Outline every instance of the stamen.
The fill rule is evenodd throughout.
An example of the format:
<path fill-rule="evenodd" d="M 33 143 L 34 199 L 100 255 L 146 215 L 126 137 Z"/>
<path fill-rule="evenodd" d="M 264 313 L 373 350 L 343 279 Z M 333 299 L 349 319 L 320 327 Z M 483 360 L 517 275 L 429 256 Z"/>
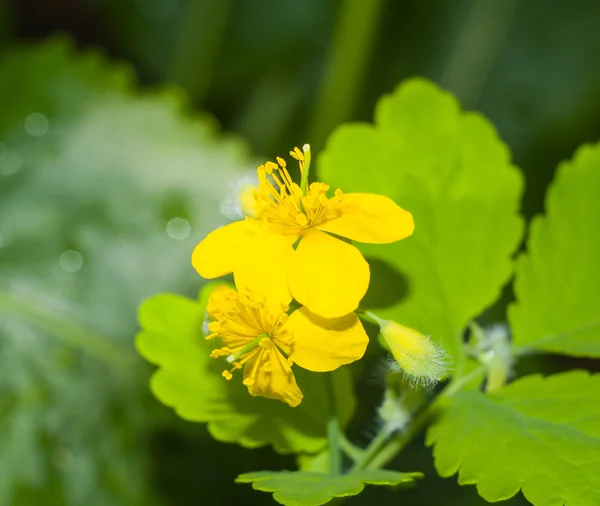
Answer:
<path fill-rule="evenodd" d="M 272 175 L 273 171 L 278 169 L 278 165 L 273 162 L 269 161 L 265 164 L 266 173 L 269 175 Z"/>
<path fill-rule="evenodd" d="M 277 176 L 277 174 L 273 173 L 271 177 L 272 177 L 276 184 L 279 186 L 280 190 L 285 190 L 286 188 L 286 187 L 280 180 Z"/>
<path fill-rule="evenodd" d="M 289 152 L 290 155 L 295 159 L 299 161 L 304 161 L 304 156 L 302 152 L 298 147 L 295 147 L 294 150 Z"/>
<path fill-rule="evenodd" d="M 231 354 L 232 350 L 227 347 L 222 347 L 224 348 L 213 350 L 210 355 L 210 358 L 218 358 L 222 356 Z"/>
<path fill-rule="evenodd" d="M 299 164 L 302 176 L 299 184 L 294 183 L 289 173 L 285 160 L 279 157 L 276 158 L 277 163 L 269 161 L 258 168 L 259 185 L 252 197 L 256 203 L 255 207 L 260 210 L 256 213 L 256 222 L 266 229 L 282 234 L 302 234 L 306 228 L 318 225 L 326 221 L 337 218 L 340 214 L 341 192 L 336 190 L 335 197 L 328 198 L 327 193 L 329 187 L 323 183 L 316 182 L 309 185 L 308 180 L 311 158 L 310 146 L 306 143 L 301 149 L 297 147 L 289 153 Z"/>

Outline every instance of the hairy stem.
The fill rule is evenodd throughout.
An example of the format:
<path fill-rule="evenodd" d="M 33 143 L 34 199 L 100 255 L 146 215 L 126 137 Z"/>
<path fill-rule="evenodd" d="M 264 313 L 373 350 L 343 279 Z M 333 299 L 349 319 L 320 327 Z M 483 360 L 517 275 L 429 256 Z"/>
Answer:
<path fill-rule="evenodd" d="M 391 434 L 388 426 L 384 425 L 379 431 L 364 451 L 360 458 L 356 460 L 350 472 L 354 472 L 365 468 L 382 449 L 388 440 Z"/>
<path fill-rule="evenodd" d="M 413 419 L 406 429 L 399 434 L 377 452 L 366 466 L 366 468 L 373 469 L 381 468 L 392 460 L 413 440 L 428 424 L 443 400 L 450 398 L 460 391 L 467 385 L 478 379 L 482 379 L 485 375 L 486 370 L 485 366 L 480 366 L 469 374 L 449 383 L 431 403 Z"/>
<path fill-rule="evenodd" d="M 363 457 L 365 451 L 352 443 L 347 438 L 343 432 L 339 432 L 339 440 L 341 449 L 344 454 L 354 461 L 357 461 Z"/>

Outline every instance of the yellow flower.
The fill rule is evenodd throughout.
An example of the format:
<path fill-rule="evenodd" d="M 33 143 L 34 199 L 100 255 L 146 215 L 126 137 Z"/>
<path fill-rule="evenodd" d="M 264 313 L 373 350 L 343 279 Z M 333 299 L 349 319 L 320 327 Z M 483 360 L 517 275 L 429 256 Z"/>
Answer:
<path fill-rule="evenodd" d="M 294 363 L 307 370 L 319 372 L 330 371 L 361 358 L 368 343 L 368 338 L 356 314 L 352 313 L 336 319 L 326 319 L 316 316 L 303 307 L 288 316 L 286 312 L 291 299 L 267 302 L 263 296 L 244 288 L 239 292 L 225 286 L 213 290 L 206 310 L 213 320 L 209 325 L 210 334 L 207 339 L 221 338 L 223 347 L 211 352 L 211 358 L 226 356 L 232 368 L 223 372 L 223 376 L 229 380 L 237 369 L 244 368 L 243 381 L 251 395 L 280 400 L 294 407 L 301 402 L 303 395 L 296 382 L 291 367 Z"/>
<path fill-rule="evenodd" d="M 192 263 L 201 276 L 210 279 L 233 273 L 236 280 L 243 278 L 245 282 L 252 278 L 268 290 L 267 297 L 289 293 L 312 312 L 328 318 L 338 317 L 353 312 L 365 294 L 370 280 L 369 266 L 356 247 L 336 237 L 341 236 L 355 241 L 376 244 L 391 243 L 410 236 L 414 228 L 412 215 L 398 206 L 390 199 L 380 195 L 356 193 L 344 194 L 339 188 L 332 197 L 327 197 L 328 185 L 319 182 L 299 185 L 292 181 L 283 159 L 277 157 L 277 163 L 268 162 L 258 168 L 259 184 L 253 195 L 254 203 L 251 207 L 256 215 L 222 227 L 209 234 L 196 248 L 192 256 Z M 299 161 L 304 182 L 307 178 L 309 148 L 305 146 L 304 153 L 297 148 L 290 154 Z"/>

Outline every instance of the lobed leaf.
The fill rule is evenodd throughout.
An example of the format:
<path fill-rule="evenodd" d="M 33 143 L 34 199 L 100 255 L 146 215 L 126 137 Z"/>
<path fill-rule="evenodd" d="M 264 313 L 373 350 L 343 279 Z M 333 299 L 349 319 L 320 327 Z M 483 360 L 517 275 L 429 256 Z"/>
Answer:
<path fill-rule="evenodd" d="M 578 356 L 600 357 L 600 225 L 600 144 L 579 148 L 572 161 L 564 162 L 559 168 L 555 179 L 548 191 L 545 216 L 538 216 L 531 223 L 526 253 L 519 257 L 516 267 L 515 293 L 517 301 L 509 309 L 509 319 L 513 331 L 514 343 L 520 349 L 532 349 Z"/>
<path fill-rule="evenodd" d="M 369 192 L 387 195 L 415 216 L 415 232 L 411 238 L 389 245 L 362 245 L 361 250 L 369 257 L 372 271 L 371 288 L 364 301 L 365 307 L 372 308 L 382 315 L 418 329 L 441 341 L 453 359 L 456 373 L 462 375 L 464 366 L 461 335 L 467 323 L 495 301 L 511 274 L 511 257 L 521 239 L 523 224 L 518 212 L 523 183 L 520 171 L 511 164 L 508 149 L 498 138 L 493 126 L 479 114 L 461 111 L 456 99 L 424 79 L 412 79 L 399 86 L 393 94 L 383 97 L 377 105 L 374 124 L 350 124 L 339 127 L 331 136 L 319 160 L 320 177 L 347 192 Z"/>
<path fill-rule="evenodd" d="M 426 443 L 434 446 L 435 467 L 441 476 L 448 477 L 458 472 L 458 484 L 476 484 L 479 494 L 488 501 L 498 501 L 510 498 L 521 489 L 525 497 L 535 506 L 594 506 L 600 503 L 600 374 L 591 375 L 583 371 L 573 371 L 544 378 L 538 375 L 525 377 L 490 395 L 475 391 L 459 393 L 444 404 L 439 418 L 428 431 Z"/>
<path fill-rule="evenodd" d="M 207 423 L 212 436 L 223 442 L 237 443 L 250 448 L 271 444 L 278 452 L 317 452 L 326 444 L 326 427 L 329 410 L 323 374 L 306 372 L 294 366 L 294 373 L 305 396 L 300 406 L 293 408 L 279 401 L 250 396 L 238 373 L 228 382 L 220 375 L 227 365 L 224 360 L 216 360 L 208 357 L 215 344 L 204 339 L 202 329 L 205 317 L 204 308 L 198 302 L 170 294 L 153 296 L 141 306 L 139 316 L 142 331 L 135 340 L 138 350 L 149 361 L 160 366 L 151 381 L 151 390 L 161 402 L 174 408 L 178 415 L 187 420 Z M 342 368 L 334 373 L 342 423 L 347 423 L 354 410 L 354 399 L 348 369 Z M 201 295 L 201 300 L 207 301 L 206 293 L 216 285 L 212 284 L 207 286 Z"/>
<path fill-rule="evenodd" d="M 403 484 L 411 484 L 414 480 L 422 477 L 422 473 L 404 473 L 386 470 L 363 470 L 354 474 L 334 475 L 308 471 L 290 472 L 262 471 L 243 474 L 237 477 L 236 482 L 241 483 L 252 483 L 253 489 L 268 492 L 273 492 L 273 496 L 276 501 L 287 506 L 318 506 L 326 503 L 335 498 L 352 496 L 360 494 L 363 490 L 365 484 L 395 486 Z"/>

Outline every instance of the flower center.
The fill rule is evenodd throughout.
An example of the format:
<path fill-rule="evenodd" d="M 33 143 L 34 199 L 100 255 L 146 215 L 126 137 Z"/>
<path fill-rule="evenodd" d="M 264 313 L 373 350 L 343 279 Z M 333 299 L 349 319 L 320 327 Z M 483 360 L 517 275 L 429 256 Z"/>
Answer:
<path fill-rule="evenodd" d="M 327 198 L 328 185 L 318 182 L 313 183 L 307 188 L 302 188 L 297 184 L 293 182 L 283 159 L 278 157 L 277 163 L 268 162 L 258 168 L 259 186 L 254 192 L 254 198 L 256 202 L 257 219 L 269 229 L 275 232 L 283 234 L 300 234 L 307 229 L 324 223 L 339 216 L 343 197 L 341 190 L 336 190 L 335 197 Z M 302 152 L 296 148 L 292 154 L 300 161 L 301 172 L 304 168 L 303 163 Z"/>
<path fill-rule="evenodd" d="M 205 339 L 221 338 L 224 347 L 211 351 L 211 358 L 225 357 L 232 366 L 230 370 L 223 371 L 223 376 L 229 380 L 235 370 L 240 369 L 260 350 L 274 345 L 283 350 L 289 355 L 291 348 L 292 338 L 291 334 L 281 327 L 287 319 L 286 307 L 281 307 L 281 311 L 276 314 L 265 306 L 264 301 L 255 299 L 251 294 L 241 294 L 227 288 L 228 294 L 220 300 L 224 303 L 219 304 L 219 297 L 214 297 L 215 301 L 209 309 L 209 313 L 214 320 L 208 326 L 210 333 Z"/>

